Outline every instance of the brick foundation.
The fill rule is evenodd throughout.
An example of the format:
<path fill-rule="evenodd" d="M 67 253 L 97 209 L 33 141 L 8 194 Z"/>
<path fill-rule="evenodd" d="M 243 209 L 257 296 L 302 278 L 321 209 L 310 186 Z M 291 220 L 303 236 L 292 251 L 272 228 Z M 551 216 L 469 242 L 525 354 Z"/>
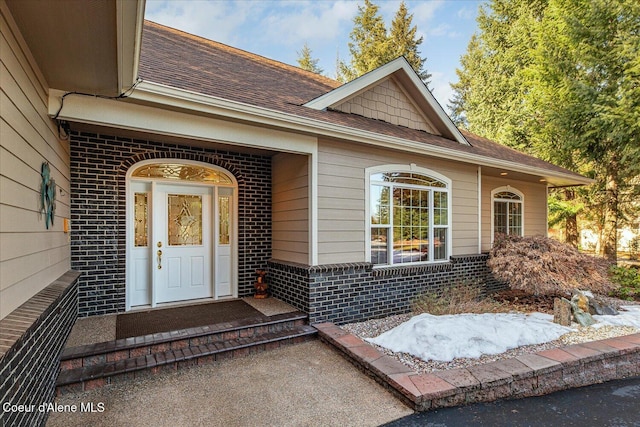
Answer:
<path fill-rule="evenodd" d="M 485 254 L 463 256 L 452 256 L 449 262 L 437 264 L 375 268 L 369 263 L 354 263 L 317 266 L 309 266 L 273 260 L 269 261 L 269 276 L 270 290 L 274 296 L 308 313 L 311 323 L 328 321 L 341 324 L 409 312 L 411 300 L 422 293 L 430 291 L 435 292 L 451 284 L 477 281 L 483 285 L 486 292 L 493 292 L 505 286 L 493 278 L 486 263 L 489 256 Z"/>
<path fill-rule="evenodd" d="M 15 405 L 25 405 L 33 411 L 4 411 L 0 407 L 0 426 L 40 426 L 46 424 L 47 412 L 38 410 L 39 405 L 53 402 L 56 381 L 59 370 L 59 356 L 77 316 L 77 288 L 78 274 L 70 271 L 64 275 L 0 321 L 0 329 L 3 337 L 0 349 L 0 402 Z"/>

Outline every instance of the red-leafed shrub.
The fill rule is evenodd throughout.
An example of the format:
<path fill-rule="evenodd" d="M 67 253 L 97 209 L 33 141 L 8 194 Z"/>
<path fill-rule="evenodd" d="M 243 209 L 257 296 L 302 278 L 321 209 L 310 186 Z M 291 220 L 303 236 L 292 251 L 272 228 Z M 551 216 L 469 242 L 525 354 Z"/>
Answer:
<path fill-rule="evenodd" d="M 507 283 L 513 289 L 519 289 L 537 295 L 570 293 L 574 289 L 588 290 L 600 294 L 607 294 L 617 287 L 608 278 L 609 263 L 603 259 L 580 253 L 576 248 L 549 238 L 539 236 L 527 237 L 497 235 L 495 239 L 488 263 L 495 277 Z"/>

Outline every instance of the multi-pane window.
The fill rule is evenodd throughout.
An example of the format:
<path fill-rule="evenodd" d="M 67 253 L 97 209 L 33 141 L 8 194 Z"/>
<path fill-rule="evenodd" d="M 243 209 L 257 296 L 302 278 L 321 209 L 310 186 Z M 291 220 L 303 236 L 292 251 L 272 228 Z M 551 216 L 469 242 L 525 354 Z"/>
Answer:
<path fill-rule="evenodd" d="M 494 226 L 494 233 L 498 233 L 523 236 L 523 203 L 522 196 L 516 193 L 509 191 L 501 191 L 493 194 L 494 214 L 493 224 Z"/>
<path fill-rule="evenodd" d="M 448 244 L 450 229 L 450 201 L 448 185 L 441 180 L 422 174 L 411 172 L 383 172 L 370 175 L 370 244 L 371 262 L 378 265 L 383 264 L 389 265 L 421 262 L 440 261 L 448 259 L 450 249 Z"/>

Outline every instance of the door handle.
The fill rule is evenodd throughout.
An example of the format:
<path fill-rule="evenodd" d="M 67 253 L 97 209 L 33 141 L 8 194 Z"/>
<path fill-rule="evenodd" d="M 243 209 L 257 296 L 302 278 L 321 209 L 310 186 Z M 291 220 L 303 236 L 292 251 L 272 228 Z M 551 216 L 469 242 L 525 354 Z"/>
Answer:
<path fill-rule="evenodd" d="M 162 268 L 161 261 L 162 263 L 162 250 L 158 250 L 157 253 L 157 268 L 160 269 Z"/>

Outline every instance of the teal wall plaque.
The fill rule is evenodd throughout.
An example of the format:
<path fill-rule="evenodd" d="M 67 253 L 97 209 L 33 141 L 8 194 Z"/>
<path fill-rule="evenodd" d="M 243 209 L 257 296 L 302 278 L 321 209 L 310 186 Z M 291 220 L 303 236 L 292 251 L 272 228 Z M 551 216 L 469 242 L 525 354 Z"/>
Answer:
<path fill-rule="evenodd" d="M 55 209 L 56 187 L 55 180 L 50 177 L 50 167 L 48 162 L 44 162 L 41 167 L 41 211 L 45 217 L 45 224 L 47 230 L 54 222 Z"/>

